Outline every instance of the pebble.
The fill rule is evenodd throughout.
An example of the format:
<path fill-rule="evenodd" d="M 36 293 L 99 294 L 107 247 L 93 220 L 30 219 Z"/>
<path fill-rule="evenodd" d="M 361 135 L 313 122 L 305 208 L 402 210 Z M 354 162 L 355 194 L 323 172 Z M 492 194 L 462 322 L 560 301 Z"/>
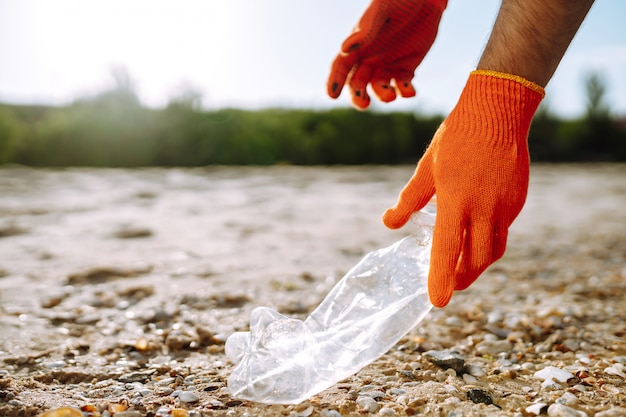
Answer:
<path fill-rule="evenodd" d="M 62 360 L 57 360 L 59 361 L 53 361 L 46 364 L 47 367 L 50 368 L 62 368 L 66 366 L 67 364 L 66 362 Z"/>
<path fill-rule="evenodd" d="M 490 395 L 490 394 L 483 390 L 477 389 L 469 389 L 467 392 L 467 397 L 473 402 L 477 404 L 479 403 L 483 403 L 488 405 L 493 404 L 493 401 Z"/>
<path fill-rule="evenodd" d="M 413 380 L 417 379 L 416 378 L 415 374 L 413 372 L 406 370 L 399 370 L 398 373 L 403 376 L 401 377 L 407 378 Z"/>
<path fill-rule="evenodd" d="M 457 388 L 453 385 L 449 384 L 445 384 L 444 386 L 444 390 L 445 390 L 449 393 L 455 394 L 459 392 Z"/>
<path fill-rule="evenodd" d="M 194 392 L 188 391 L 181 391 L 178 397 L 182 402 L 187 403 L 191 403 L 199 401 L 199 397 Z"/>
<path fill-rule="evenodd" d="M 464 381 L 468 384 L 474 384 L 477 382 L 477 378 L 469 374 L 465 373 L 464 373 L 462 377 Z"/>
<path fill-rule="evenodd" d="M 381 399 L 386 397 L 386 395 L 384 392 L 376 390 L 371 390 L 373 391 L 368 391 L 360 395 L 367 396 L 376 400 Z"/>
<path fill-rule="evenodd" d="M 542 410 L 547 406 L 547 404 L 542 402 L 537 402 L 525 408 L 526 413 L 538 415 L 541 414 Z"/>
<path fill-rule="evenodd" d="M 337 410 L 323 409 L 320 414 L 323 417 L 342 417 L 342 416 Z"/>
<path fill-rule="evenodd" d="M 396 411 L 392 408 L 388 407 L 384 407 L 379 410 L 379 414 L 382 415 L 388 415 L 386 416 L 395 415 L 396 413 Z"/>
<path fill-rule="evenodd" d="M 438 371 L 435 376 L 436 380 L 439 382 L 445 382 L 447 379 L 449 375 L 446 372 L 442 371 Z"/>
<path fill-rule="evenodd" d="M 464 325 L 464 323 L 459 317 L 455 316 L 450 316 L 452 317 L 447 317 L 445 320 L 445 324 L 452 327 L 463 327 Z"/>
<path fill-rule="evenodd" d="M 425 352 L 424 356 L 434 364 L 444 369 L 453 369 L 457 375 L 462 375 L 464 371 L 465 367 L 465 359 L 460 353 L 453 350 L 443 350 L 439 351 L 435 350 L 432 350 Z"/>
<path fill-rule="evenodd" d="M 471 364 L 472 365 L 467 365 L 465 371 L 470 375 L 476 377 L 482 377 L 486 375 L 486 373 L 484 369 L 480 366 L 479 365 Z"/>
<path fill-rule="evenodd" d="M 121 382 L 126 383 L 133 383 L 137 382 L 142 383 L 146 382 L 156 371 L 156 369 L 151 369 L 151 370 L 140 372 L 135 372 L 122 375 L 117 379 Z"/>
<path fill-rule="evenodd" d="M 585 365 L 589 365 L 591 363 L 591 359 L 588 354 L 584 353 L 580 353 L 576 354 L 576 359 L 581 363 Z"/>
<path fill-rule="evenodd" d="M 309 406 L 303 410 L 291 413 L 290 416 L 295 417 L 309 417 L 313 412 L 314 408 L 313 406 Z"/>
<path fill-rule="evenodd" d="M 171 384 L 175 382 L 175 378 L 171 377 L 167 377 L 169 378 L 164 378 L 156 382 L 157 385 L 161 385 L 162 386 Z"/>
<path fill-rule="evenodd" d="M 494 356 L 502 352 L 509 352 L 513 348 L 513 344 L 506 340 L 484 340 L 476 345 L 476 352 L 481 355 L 489 355 Z"/>
<path fill-rule="evenodd" d="M 410 399 L 410 397 L 409 396 L 404 394 L 397 397 L 396 402 L 399 404 L 406 405 L 409 403 Z"/>
<path fill-rule="evenodd" d="M 621 417 L 626 416 L 626 408 L 620 407 L 611 407 L 613 408 L 599 412 L 595 414 L 595 417 Z"/>
<path fill-rule="evenodd" d="M 616 363 L 611 366 L 604 369 L 604 370 L 607 374 L 612 375 L 619 376 L 623 378 L 626 378 L 626 374 L 624 371 L 625 366 L 621 363 Z"/>
<path fill-rule="evenodd" d="M 134 410 L 127 410 L 125 411 L 117 412 L 113 415 L 116 417 L 142 417 L 142 413 L 138 411 Z"/>
<path fill-rule="evenodd" d="M 565 405 L 574 405 L 579 403 L 579 401 L 577 397 L 573 394 L 569 392 L 565 392 L 561 397 L 556 400 L 556 404 L 557 403 Z"/>
<path fill-rule="evenodd" d="M 494 324 L 501 323 L 504 319 L 504 313 L 498 310 L 494 310 L 490 312 L 489 312 L 487 316 L 487 322 L 490 324 Z"/>
<path fill-rule="evenodd" d="M 586 413 L 564 405 L 555 403 L 548 408 L 548 417 L 589 417 Z"/>
<path fill-rule="evenodd" d="M 360 411 L 368 412 L 372 413 L 377 412 L 379 408 L 379 404 L 373 398 L 366 396 L 361 396 L 356 399 L 356 404 Z"/>
<path fill-rule="evenodd" d="M 175 391 L 172 388 L 168 387 L 158 387 L 156 390 L 157 395 L 164 396 L 166 396 L 171 394 Z"/>

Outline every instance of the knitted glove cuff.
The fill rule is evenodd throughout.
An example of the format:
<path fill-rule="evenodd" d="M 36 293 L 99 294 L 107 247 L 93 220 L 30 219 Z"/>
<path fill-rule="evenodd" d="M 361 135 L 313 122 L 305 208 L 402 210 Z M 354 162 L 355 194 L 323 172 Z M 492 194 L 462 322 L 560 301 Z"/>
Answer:
<path fill-rule="evenodd" d="M 515 75 L 489 70 L 475 70 L 470 73 L 472 75 L 480 75 L 493 77 L 510 80 L 518 83 L 540 94 L 542 98 L 545 97 L 545 92 L 544 88 L 535 83 L 528 80 L 522 77 Z"/>

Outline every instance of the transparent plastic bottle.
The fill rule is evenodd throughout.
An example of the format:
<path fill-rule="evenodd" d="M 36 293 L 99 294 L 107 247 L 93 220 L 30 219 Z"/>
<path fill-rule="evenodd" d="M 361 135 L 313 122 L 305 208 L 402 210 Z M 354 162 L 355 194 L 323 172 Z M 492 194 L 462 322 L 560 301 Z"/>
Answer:
<path fill-rule="evenodd" d="M 412 218 L 418 224 L 417 231 L 392 245 L 369 253 L 341 279 L 305 321 L 289 318 L 265 307 L 256 308 L 252 313 L 249 332 L 236 332 L 226 340 L 226 355 L 237 365 L 228 379 L 228 389 L 233 397 L 271 404 L 297 404 L 357 372 L 384 354 L 425 317 L 431 309 L 427 288 L 432 233 L 435 216 L 435 204 L 434 200 Z"/>

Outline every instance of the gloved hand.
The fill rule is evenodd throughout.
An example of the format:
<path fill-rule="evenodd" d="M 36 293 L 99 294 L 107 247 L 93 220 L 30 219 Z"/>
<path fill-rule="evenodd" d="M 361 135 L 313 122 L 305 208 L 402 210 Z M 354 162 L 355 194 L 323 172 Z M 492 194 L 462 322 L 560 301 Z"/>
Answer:
<path fill-rule="evenodd" d="M 419 163 L 413 176 L 401 192 L 396 206 L 387 210 L 383 216 L 383 221 L 389 228 L 399 228 L 405 224 L 413 212 L 420 210 L 436 192 L 437 202 L 437 214 L 433 238 L 428 285 L 431 303 L 439 308 L 447 305 L 455 290 L 462 290 L 471 285 L 488 266 L 503 256 L 509 227 L 522 209 L 526 198 L 529 178 L 529 159 L 527 139 L 532 118 L 544 94 L 543 88 L 520 77 L 491 71 L 478 70 L 471 73 L 457 105 L 436 132 L 432 141 Z"/>
<path fill-rule="evenodd" d="M 370 100 L 366 87 L 370 83 L 376 95 L 384 102 L 393 101 L 396 97 L 396 92 L 390 81 L 395 79 L 395 85 L 403 97 L 413 97 L 416 93 L 411 83 L 416 68 L 422 61 L 435 39 L 441 16 L 447 5 L 447 0 L 373 0 L 361 19 L 353 33 L 343 42 L 341 52 L 334 60 L 327 83 L 328 96 L 338 98 L 347 79 L 350 87 L 353 102 L 356 107 L 363 109 L 368 107 Z"/>

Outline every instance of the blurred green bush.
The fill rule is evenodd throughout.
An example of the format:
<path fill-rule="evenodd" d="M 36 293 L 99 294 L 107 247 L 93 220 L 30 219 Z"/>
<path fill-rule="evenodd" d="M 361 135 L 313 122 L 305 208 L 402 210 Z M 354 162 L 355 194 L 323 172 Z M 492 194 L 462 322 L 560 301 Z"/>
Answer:
<path fill-rule="evenodd" d="M 215 164 L 246 164 L 265 165 L 282 163 L 306 165 L 357 164 L 393 164 L 416 163 L 442 120 L 443 116 L 422 116 L 410 113 L 394 113 L 361 112 L 351 109 L 335 109 L 320 111 L 296 109 L 269 109 L 254 111 L 231 109 L 204 111 L 197 107 L 197 97 L 175 99 L 161 110 L 144 107 L 127 83 L 88 99 L 82 99 L 64 107 L 0 105 L 0 163 L 15 163 L 33 166 L 94 166 L 105 167 L 174 166 L 199 166 Z M 604 89 L 602 80 L 591 75 L 586 84 L 589 101 L 586 114 L 576 120 L 565 120 L 554 117 L 544 105 L 537 114 L 530 131 L 529 144 L 532 160 L 552 162 L 607 161 L 626 161 L 626 121 L 612 118 L 603 101 Z"/>

